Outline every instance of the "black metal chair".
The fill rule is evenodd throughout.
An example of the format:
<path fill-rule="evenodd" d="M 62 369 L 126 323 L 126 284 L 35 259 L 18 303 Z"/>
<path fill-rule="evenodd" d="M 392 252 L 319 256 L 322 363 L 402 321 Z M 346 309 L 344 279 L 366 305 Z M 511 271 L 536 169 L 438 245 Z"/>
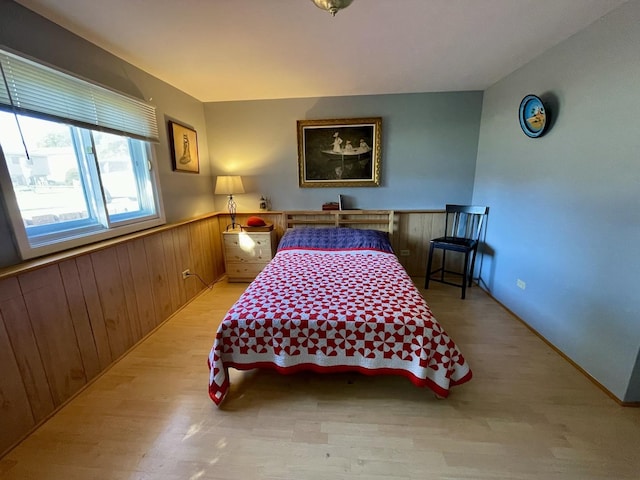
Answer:
<path fill-rule="evenodd" d="M 430 280 L 461 287 L 462 291 L 461 298 L 465 298 L 467 284 L 471 288 L 477 251 L 484 220 L 488 213 L 489 208 L 483 206 L 451 205 L 446 205 L 445 236 L 430 240 L 430 245 L 427 266 L 427 272 L 425 282 L 425 289 L 428 289 Z M 464 254 L 463 272 L 446 270 L 446 251 L 456 251 Z M 435 249 L 442 249 L 442 267 L 432 271 L 433 254 Z M 445 278 L 445 274 L 450 274 L 462 276 L 462 283 L 455 283 Z M 431 277 L 440 272 L 439 279 Z"/>

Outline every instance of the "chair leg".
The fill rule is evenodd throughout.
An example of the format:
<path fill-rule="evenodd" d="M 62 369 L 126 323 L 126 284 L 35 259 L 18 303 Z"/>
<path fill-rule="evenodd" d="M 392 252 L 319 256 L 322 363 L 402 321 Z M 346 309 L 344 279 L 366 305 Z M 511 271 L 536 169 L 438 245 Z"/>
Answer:
<path fill-rule="evenodd" d="M 431 244 L 429 250 L 429 251 L 426 274 L 425 283 L 425 289 L 429 289 L 429 282 L 431 273 L 432 263 L 434 248 L 433 244 Z"/>
<path fill-rule="evenodd" d="M 446 263 L 446 249 L 443 249 L 442 252 L 442 260 L 441 277 L 440 281 L 443 282 L 444 282 L 445 269 Z"/>
<path fill-rule="evenodd" d="M 466 294 L 467 282 L 469 263 L 469 254 L 468 250 L 465 254 L 463 270 L 463 280 L 461 285 L 462 289 L 461 299 L 465 299 Z"/>
<path fill-rule="evenodd" d="M 475 269 L 475 265 L 477 250 L 477 245 L 473 250 L 469 279 L 469 287 L 473 286 L 472 285 L 473 276 Z"/>

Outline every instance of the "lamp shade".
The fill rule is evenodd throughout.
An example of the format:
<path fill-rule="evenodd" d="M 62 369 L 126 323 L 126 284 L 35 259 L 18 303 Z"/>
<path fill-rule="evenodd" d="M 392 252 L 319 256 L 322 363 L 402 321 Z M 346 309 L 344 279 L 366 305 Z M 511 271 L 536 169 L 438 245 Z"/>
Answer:
<path fill-rule="evenodd" d="M 224 194 L 229 195 L 246 193 L 245 192 L 242 181 L 241 176 L 228 176 L 222 175 L 217 177 L 216 181 L 215 190 L 214 194 Z"/>

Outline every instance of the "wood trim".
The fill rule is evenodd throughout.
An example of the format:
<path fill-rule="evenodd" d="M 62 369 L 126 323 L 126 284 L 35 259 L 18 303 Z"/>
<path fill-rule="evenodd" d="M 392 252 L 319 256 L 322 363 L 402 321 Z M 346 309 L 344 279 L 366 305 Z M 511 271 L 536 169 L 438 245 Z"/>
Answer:
<path fill-rule="evenodd" d="M 393 211 L 397 214 L 438 214 L 445 213 L 445 209 L 429 209 L 425 210 L 395 210 Z"/>

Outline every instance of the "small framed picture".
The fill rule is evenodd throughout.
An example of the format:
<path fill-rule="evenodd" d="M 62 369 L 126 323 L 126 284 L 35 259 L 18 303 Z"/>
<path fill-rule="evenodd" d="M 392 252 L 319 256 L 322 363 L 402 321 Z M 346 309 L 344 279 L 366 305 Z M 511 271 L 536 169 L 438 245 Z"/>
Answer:
<path fill-rule="evenodd" d="M 172 166 L 174 171 L 193 173 L 199 173 L 199 160 L 197 142 L 197 135 L 196 130 L 169 120 L 169 137 L 172 160 Z"/>
<path fill-rule="evenodd" d="M 367 118 L 316 120 L 297 120 L 298 146 L 299 187 L 363 187 L 380 185 L 381 141 L 381 129 L 382 119 L 379 117 Z"/>

